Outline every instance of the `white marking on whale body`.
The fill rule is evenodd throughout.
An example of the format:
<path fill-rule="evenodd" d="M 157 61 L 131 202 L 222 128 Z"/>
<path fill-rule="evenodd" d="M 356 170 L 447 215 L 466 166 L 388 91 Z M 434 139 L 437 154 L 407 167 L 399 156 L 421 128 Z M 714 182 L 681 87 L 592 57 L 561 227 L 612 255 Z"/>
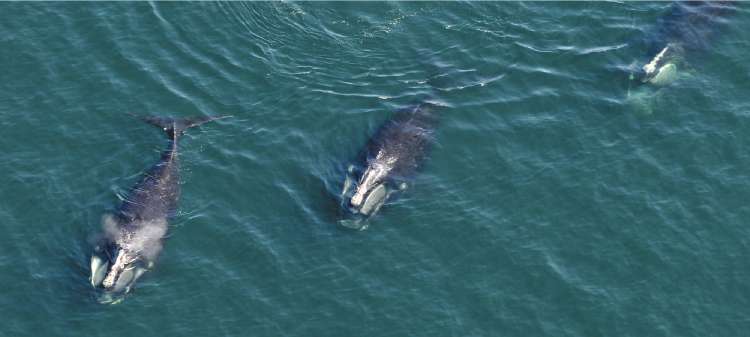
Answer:
<path fill-rule="evenodd" d="M 660 53 L 659 53 L 653 58 L 651 62 L 643 66 L 643 70 L 648 74 L 652 74 L 656 71 L 656 67 L 658 64 L 670 47 L 671 46 L 666 46 L 666 47 L 662 49 Z"/>
<path fill-rule="evenodd" d="M 103 281 L 103 286 L 106 288 L 111 288 L 116 286 L 122 278 L 126 267 L 135 260 L 135 257 L 131 256 L 131 254 L 127 252 L 123 249 L 119 249 L 117 256 L 111 269 Z"/>
<path fill-rule="evenodd" d="M 383 180 L 389 173 L 392 169 L 392 165 L 396 162 L 396 158 L 386 157 L 382 149 L 377 155 L 373 164 L 369 166 L 363 175 L 361 181 L 358 185 L 354 195 L 352 197 L 350 203 L 355 207 L 359 207 L 367 194 L 375 185 Z"/>

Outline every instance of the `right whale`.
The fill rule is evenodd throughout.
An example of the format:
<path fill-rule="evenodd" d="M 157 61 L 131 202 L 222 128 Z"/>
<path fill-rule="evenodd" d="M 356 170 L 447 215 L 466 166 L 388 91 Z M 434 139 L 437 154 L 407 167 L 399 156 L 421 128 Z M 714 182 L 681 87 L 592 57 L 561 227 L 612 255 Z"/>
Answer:
<path fill-rule="evenodd" d="M 121 302 L 126 294 L 130 292 L 139 278 L 152 268 L 160 252 L 168 231 L 168 221 L 176 212 L 180 191 L 178 149 L 178 141 L 185 130 L 226 116 L 200 117 L 183 119 L 159 117 L 142 117 L 143 120 L 162 129 L 169 140 L 168 147 L 162 153 L 159 161 L 143 174 L 139 182 L 135 185 L 114 214 L 108 214 L 103 217 L 103 233 L 98 236 L 98 241 L 91 256 L 91 285 L 102 290 L 99 302 L 113 304 Z"/>
<path fill-rule="evenodd" d="M 390 119 L 378 128 L 361 153 L 356 163 L 349 166 L 342 193 L 342 207 L 346 218 L 339 223 L 345 226 L 362 230 L 367 227 L 367 220 L 374 215 L 393 193 L 405 189 L 407 179 L 413 176 L 421 166 L 432 143 L 434 130 L 437 125 L 436 104 L 424 102 L 399 111 Z"/>
<path fill-rule="evenodd" d="M 647 46 L 647 53 L 648 61 L 638 68 L 631 72 L 630 80 L 635 81 L 639 84 L 649 84 L 657 86 L 663 86 L 672 83 L 688 65 L 687 59 L 697 53 L 703 52 L 711 48 L 711 43 L 718 33 L 722 23 L 728 15 L 735 11 L 736 7 L 732 1 L 689 1 L 672 3 L 668 13 L 658 19 L 652 31 L 645 36 L 644 41 Z"/>

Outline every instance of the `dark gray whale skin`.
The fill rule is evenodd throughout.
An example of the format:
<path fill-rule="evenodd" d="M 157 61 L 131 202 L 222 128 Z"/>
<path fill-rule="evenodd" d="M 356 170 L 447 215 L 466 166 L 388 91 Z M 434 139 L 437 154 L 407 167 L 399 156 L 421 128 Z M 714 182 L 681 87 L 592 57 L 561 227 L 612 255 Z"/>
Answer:
<path fill-rule="evenodd" d="M 139 182 L 131 189 L 128 198 L 124 200 L 118 211 L 119 216 L 127 223 L 164 218 L 173 215 L 176 209 L 180 192 L 179 177 L 178 142 L 178 138 L 187 128 L 199 125 L 211 120 L 207 118 L 188 120 L 175 120 L 164 118 L 146 117 L 146 121 L 163 129 L 166 133 L 169 140 L 168 147 L 161 153 L 160 160 L 148 170 L 144 174 Z"/>
<path fill-rule="evenodd" d="M 104 215 L 103 222 L 104 231 L 92 256 L 91 269 L 91 282 L 94 287 L 101 287 L 108 293 L 127 293 L 139 277 L 152 266 L 162 247 L 162 241 L 167 232 L 167 220 L 175 214 L 180 193 L 178 149 L 179 136 L 187 129 L 221 117 L 203 117 L 188 119 L 179 119 L 152 117 L 144 117 L 145 121 L 164 130 L 169 140 L 168 146 L 161 154 L 159 161 L 144 173 L 139 182 L 135 184 L 114 215 Z M 112 301 L 111 297 L 104 301 Z"/>
<path fill-rule="evenodd" d="M 692 50 L 704 50 L 710 47 L 710 42 L 719 33 L 722 21 L 736 10 L 736 3 L 729 1 L 687 1 L 672 3 L 669 12 L 658 18 L 654 29 L 647 39 L 649 43 L 651 55 L 656 54 L 666 43 L 677 42 L 683 43 L 685 48 Z"/>
<path fill-rule="evenodd" d="M 422 103 L 397 112 L 393 117 L 380 126 L 370 139 L 356 161 L 356 165 L 350 166 L 348 180 L 345 184 L 343 195 L 343 208 L 349 213 L 368 217 L 373 215 L 386 200 L 391 193 L 403 188 L 405 180 L 413 176 L 419 169 L 424 161 L 433 141 L 434 131 L 438 123 L 436 112 L 437 106 L 430 103 Z M 372 205 L 367 205 L 371 194 L 379 189 L 381 185 L 386 188 L 381 200 Z M 349 184 L 355 182 L 353 194 L 349 193 Z"/>

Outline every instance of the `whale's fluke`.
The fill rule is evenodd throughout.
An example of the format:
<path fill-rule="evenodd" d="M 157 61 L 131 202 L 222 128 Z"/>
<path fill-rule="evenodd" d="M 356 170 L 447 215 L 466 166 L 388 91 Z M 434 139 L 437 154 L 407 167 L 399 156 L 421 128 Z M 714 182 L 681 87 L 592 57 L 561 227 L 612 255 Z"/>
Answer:
<path fill-rule="evenodd" d="M 231 117 L 230 115 L 216 116 L 207 116 L 187 118 L 155 117 L 157 116 L 141 116 L 133 115 L 148 123 L 163 129 L 166 133 L 168 138 L 174 140 L 182 134 L 187 129 L 201 125 L 211 121 Z"/>

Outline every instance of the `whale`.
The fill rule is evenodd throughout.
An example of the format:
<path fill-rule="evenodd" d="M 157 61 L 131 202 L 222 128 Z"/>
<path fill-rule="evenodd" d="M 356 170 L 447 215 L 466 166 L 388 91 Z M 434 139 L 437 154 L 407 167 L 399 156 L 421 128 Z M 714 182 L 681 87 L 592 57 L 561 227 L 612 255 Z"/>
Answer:
<path fill-rule="evenodd" d="M 91 275 L 90 280 L 92 286 L 103 291 L 100 301 L 104 303 L 116 303 L 122 300 L 122 295 L 129 293 L 137 280 L 146 272 L 152 268 L 163 246 L 163 242 L 168 232 L 168 222 L 175 214 L 180 194 L 178 143 L 180 136 L 188 129 L 226 116 L 202 117 L 181 119 L 162 117 L 139 117 L 146 122 L 158 127 L 163 130 L 168 139 L 168 145 L 161 153 L 159 160 L 144 173 L 115 211 L 102 216 L 102 232 L 99 236 L 90 260 Z"/>
<path fill-rule="evenodd" d="M 345 219 L 339 222 L 347 227 L 363 230 L 370 224 L 367 220 L 374 216 L 392 195 L 407 188 L 409 179 L 415 175 L 421 167 L 434 140 L 434 134 L 438 120 L 436 113 L 437 105 L 427 102 L 423 102 L 398 111 L 389 119 L 381 125 L 369 139 L 355 162 L 348 166 L 342 191 L 342 207 Z"/>
<path fill-rule="evenodd" d="M 659 87 L 671 84 L 690 68 L 688 60 L 696 55 L 710 51 L 712 41 L 716 38 L 729 15 L 735 11 L 735 4 L 730 1 L 689 1 L 672 3 L 667 13 L 658 18 L 653 28 L 641 39 L 647 50 L 646 59 L 638 68 L 631 70 L 630 79 L 638 84 L 648 84 Z"/>

